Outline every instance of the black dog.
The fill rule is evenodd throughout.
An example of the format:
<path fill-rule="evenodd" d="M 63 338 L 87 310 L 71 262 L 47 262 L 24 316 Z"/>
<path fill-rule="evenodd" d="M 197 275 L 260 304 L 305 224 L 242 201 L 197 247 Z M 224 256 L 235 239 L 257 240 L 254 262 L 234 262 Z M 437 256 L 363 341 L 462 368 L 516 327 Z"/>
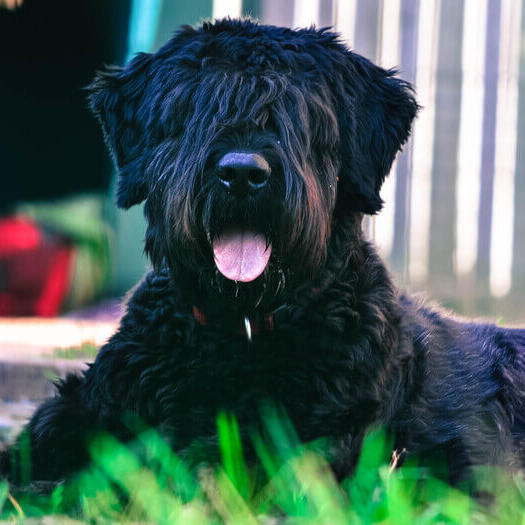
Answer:
<path fill-rule="evenodd" d="M 334 470 L 341 477 L 353 472 L 367 428 L 382 424 L 395 438 L 395 447 L 417 455 L 441 448 L 448 456 L 454 482 L 469 465 L 486 464 L 509 466 L 519 465 L 518 448 L 525 429 L 525 330 L 510 330 L 487 324 L 463 323 L 398 293 L 373 246 L 362 238 L 362 216 L 381 210 L 380 188 L 400 147 L 405 143 L 418 108 L 409 84 L 346 49 L 335 34 L 325 30 L 294 30 L 258 25 L 250 21 L 223 20 L 194 29 L 186 26 L 156 54 L 141 54 L 125 67 L 100 73 L 90 87 L 90 103 L 101 124 L 119 170 L 118 206 L 127 208 L 144 200 L 148 225 L 145 248 L 155 267 L 133 293 L 119 329 L 82 377 L 71 376 L 59 384 L 57 396 L 41 405 L 29 423 L 33 479 L 55 480 L 68 476 L 88 463 L 87 442 L 101 429 L 125 441 L 133 434 L 121 419 L 128 412 L 157 429 L 178 453 L 185 455 L 195 441 L 213 448 L 216 438 L 217 411 L 233 412 L 244 432 L 258 425 L 260 404 L 265 398 L 284 408 L 304 442 L 328 435 L 335 451 Z M 16 480 L 18 468 L 4 456 L 3 468 Z"/>

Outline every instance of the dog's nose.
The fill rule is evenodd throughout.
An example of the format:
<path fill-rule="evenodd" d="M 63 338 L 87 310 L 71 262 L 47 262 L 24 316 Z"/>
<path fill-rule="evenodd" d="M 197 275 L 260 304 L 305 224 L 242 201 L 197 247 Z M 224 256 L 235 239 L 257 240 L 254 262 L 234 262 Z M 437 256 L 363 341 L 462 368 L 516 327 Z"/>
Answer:
<path fill-rule="evenodd" d="M 260 155 L 255 153 L 239 152 L 229 152 L 222 157 L 217 164 L 218 172 L 217 172 L 220 182 L 233 193 L 244 194 L 256 191 L 262 188 L 266 185 L 271 173 L 271 169 L 267 161 Z"/>

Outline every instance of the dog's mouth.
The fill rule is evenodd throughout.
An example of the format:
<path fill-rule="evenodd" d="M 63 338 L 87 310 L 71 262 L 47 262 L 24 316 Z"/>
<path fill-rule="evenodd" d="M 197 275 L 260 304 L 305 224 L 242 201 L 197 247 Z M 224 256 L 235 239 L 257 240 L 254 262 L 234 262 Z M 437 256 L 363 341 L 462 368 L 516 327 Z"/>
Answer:
<path fill-rule="evenodd" d="M 241 282 L 249 282 L 253 281 L 263 273 L 268 264 L 272 250 L 272 246 L 265 235 L 260 233 L 240 228 L 233 228 L 225 231 L 215 238 L 212 244 L 215 263 L 220 273 L 229 280 Z"/>

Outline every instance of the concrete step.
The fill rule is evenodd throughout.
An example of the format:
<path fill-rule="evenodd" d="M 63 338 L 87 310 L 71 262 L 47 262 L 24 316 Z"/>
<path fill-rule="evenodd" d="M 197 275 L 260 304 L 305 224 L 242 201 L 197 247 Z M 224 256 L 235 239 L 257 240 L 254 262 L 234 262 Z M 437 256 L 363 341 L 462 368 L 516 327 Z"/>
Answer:
<path fill-rule="evenodd" d="M 69 373 L 76 373 L 86 368 L 87 364 L 79 360 L 57 359 L 42 357 L 35 357 L 28 359 L 24 359 L 4 361 L 0 361 L 0 400 L 12 402 L 29 401 L 37 402 L 54 395 L 54 381 L 65 376 Z"/>
<path fill-rule="evenodd" d="M 54 380 L 65 377 L 68 373 L 80 373 L 87 365 L 81 361 L 49 358 L 43 358 L 21 359 L 17 361 L 0 362 L 0 444 L 10 442 L 19 432 L 39 404 L 45 399 L 51 397 L 55 394 Z"/>
<path fill-rule="evenodd" d="M 8 441 L 16 435 L 38 405 L 43 400 L 54 395 L 55 389 L 53 383 L 56 379 L 65 377 L 69 373 L 78 373 L 87 367 L 87 362 L 93 361 L 93 356 L 83 356 L 74 351 L 72 360 L 63 358 L 64 349 L 77 348 L 87 345 L 98 348 L 116 331 L 117 321 L 101 321 L 72 319 L 8 318 L 0 318 L 0 443 Z"/>

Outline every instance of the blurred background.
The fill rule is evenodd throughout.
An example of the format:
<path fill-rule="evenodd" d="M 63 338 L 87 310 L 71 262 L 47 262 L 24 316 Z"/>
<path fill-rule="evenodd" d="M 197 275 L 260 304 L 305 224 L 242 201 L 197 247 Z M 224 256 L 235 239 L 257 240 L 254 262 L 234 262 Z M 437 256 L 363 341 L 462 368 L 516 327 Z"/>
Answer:
<path fill-rule="evenodd" d="M 525 321 L 525 40 L 525 9 L 520 0 L 0 0 L 0 316 L 62 316 L 118 318 L 118 299 L 140 279 L 148 265 L 142 253 L 145 225 L 140 206 L 121 214 L 112 203 L 114 172 L 96 123 L 87 110 L 84 89 L 97 69 L 108 63 L 123 63 L 139 51 L 156 51 L 180 24 L 196 24 L 204 18 L 249 15 L 264 23 L 296 27 L 308 25 L 333 26 L 353 49 L 385 67 L 399 67 L 400 75 L 414 84 L 422 108 L 409 144 L 398 159 L 382 193 L 386 206 L 381 215 L 366 222 L 369 235 L 377 241 L 399 284 L 413 290 L 427 290 L 427 295 L 464 314 L 500 317 L 505 323 Z M 104 306 L 85 310 L 102 299 Z"/>

